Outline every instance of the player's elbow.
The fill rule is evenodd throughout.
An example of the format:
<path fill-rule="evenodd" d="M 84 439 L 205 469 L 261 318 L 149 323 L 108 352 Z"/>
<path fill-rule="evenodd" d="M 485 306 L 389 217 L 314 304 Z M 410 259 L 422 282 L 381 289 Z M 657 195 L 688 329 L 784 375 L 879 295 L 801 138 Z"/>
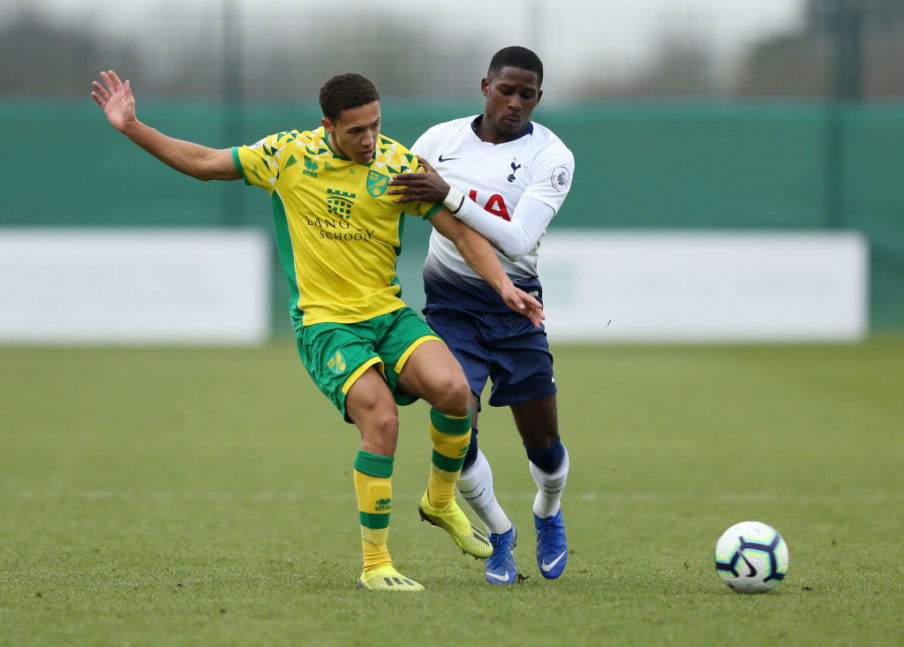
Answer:
<path fill-rule="evenodd" d="M 531 250 L 519 248 L 517 249 L 505 249 L 501 251 L 506 257 L 509 261 L 516 262 L 518 261 L 527 254 Z"/>
<path fill-rule="evenodd" d="M 232 162 L 231 153 L 227 150 L 219 150 L 209 149 L 193 161 L 192 170 L 189 174 L 198 179 L 205 182 L 216 180 L 229 180 L 238 178 L 239 174 L 236 168 Z"/>
<path fill-rule="evenodd" d="M 207 182 L 213 180 L 218 179 L 213 166 L 209 164 L 204 160 L 188 159 L 169 164 L 182 173 L 188 176 L 203 182 Z"/>
<path fill-rule="evenodd" d="M 537 246 L 532 241 L 520 239 L 522 240 L 508 241 L 504 244 L 496 247 L 509 261 L 515 262 L 527 255 Z"/>
<path fill-rule="evenodd" d="M 207 182 L 217 180 L 226 180 L 237 179 L 231 174 L 227 173 L 220 169 L 211 167 L 205 167 L 198 169 L 196 169 L 194 173 L 190 173 L 191 176 L 203 182 Z"/>

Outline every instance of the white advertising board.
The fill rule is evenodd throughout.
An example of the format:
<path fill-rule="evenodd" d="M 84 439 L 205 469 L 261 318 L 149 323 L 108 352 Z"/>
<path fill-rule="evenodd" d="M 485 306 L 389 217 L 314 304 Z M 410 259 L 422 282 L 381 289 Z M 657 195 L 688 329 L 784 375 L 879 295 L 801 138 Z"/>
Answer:
<path fill-rule="evenodd" d="M 258 231 L 210 229 L 123 229 L 119 230 L 59 229 L 0 229 L 0 343 L 99 344 L 152 344 L 175 343 L 206 344 L 258 344 L 270 337 L 270 247 L 266 235 Z"/>
<path fill-rule="evenodd" d="M 548 334 L 551 341 L 598 342 L 848 342 L 862 339 L 868 332 L 868 247 L 861 234 L 844 232 L 815 233 L 715 232 L 612 232 L 572 230 L 548 233 L 542 240 L 540 251 L 540 272 L 543 282 Z"/>

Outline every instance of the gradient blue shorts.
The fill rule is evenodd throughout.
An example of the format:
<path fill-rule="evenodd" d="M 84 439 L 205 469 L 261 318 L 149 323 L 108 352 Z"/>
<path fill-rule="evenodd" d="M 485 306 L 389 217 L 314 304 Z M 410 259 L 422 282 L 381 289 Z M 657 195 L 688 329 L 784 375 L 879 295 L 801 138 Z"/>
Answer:
<path fill-rule="evenodd" d="M 545 331 L 534 327 L 526 317 L 503 307 L 479 307 L 474 298 L 473 287 L 469 286 L 466 294 L 456 299 L 456 290 L 447 283 L 439 284 L 432 282 L 424 285 L 428 300 L 424 310 L 428 325 L 442 337 L 462 366 L 473 393 L 480 396 L 488 379 L 493 382 L 488 404 L 495 406 L 505 406 L 549 397 L 557 392 L 553 368 L 553 361 Z M 519 284 L 522 289 L 540 295 L 539 288 L 529 290 Z"/>

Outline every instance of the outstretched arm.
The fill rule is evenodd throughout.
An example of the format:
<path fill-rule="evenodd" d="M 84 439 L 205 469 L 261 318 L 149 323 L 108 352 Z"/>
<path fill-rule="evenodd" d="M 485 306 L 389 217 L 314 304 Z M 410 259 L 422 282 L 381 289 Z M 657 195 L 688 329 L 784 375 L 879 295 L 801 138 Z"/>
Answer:
<path fill-rule="evenodd" d="M 431 224 L 444 236 L 454 243 L 470 267 L 486 281 L 498 293 L 509 308 L 528 317 L 535 326 L 539 328 L 545 318 L 540 302 L 515 286 L 504 270 L 492 248 L 485 238 L 456 219 L 447 208 L 443 208 L 430 219 Z"/>
<path fill-rule="evenodd" d="M 136 115 L 136 103 L 130 87 L 130 81 L 122 82 L 113 69 L 99 73 L 104 85 L 95 80 L 91 83 L 94 89 L 90 94 L 102 109 L 111 125 L 158 159 L 182 173 L 201 180 L 226 180 L 241 179 L 241 173 L 234 165 L 230 149 L 214 149 L 190 142 L 169 137 L 139 121 Z"/>

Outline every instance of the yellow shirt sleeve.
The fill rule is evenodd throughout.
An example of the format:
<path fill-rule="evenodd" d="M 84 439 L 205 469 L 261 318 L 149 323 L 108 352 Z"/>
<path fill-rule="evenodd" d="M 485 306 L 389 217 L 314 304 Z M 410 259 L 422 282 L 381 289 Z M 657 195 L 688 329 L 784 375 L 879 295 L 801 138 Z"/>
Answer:
<path fill-rule="evenodd" d="M 291 137 L 290 133 L 282 132 L 270 135 L 251 145 L 233 147 L 232 152 L 233 161 L 236 167 L 242 174 L 246 184 L 258 186 L 272 194 L 285 164 L 283 153 L 287 138 Z"/>

